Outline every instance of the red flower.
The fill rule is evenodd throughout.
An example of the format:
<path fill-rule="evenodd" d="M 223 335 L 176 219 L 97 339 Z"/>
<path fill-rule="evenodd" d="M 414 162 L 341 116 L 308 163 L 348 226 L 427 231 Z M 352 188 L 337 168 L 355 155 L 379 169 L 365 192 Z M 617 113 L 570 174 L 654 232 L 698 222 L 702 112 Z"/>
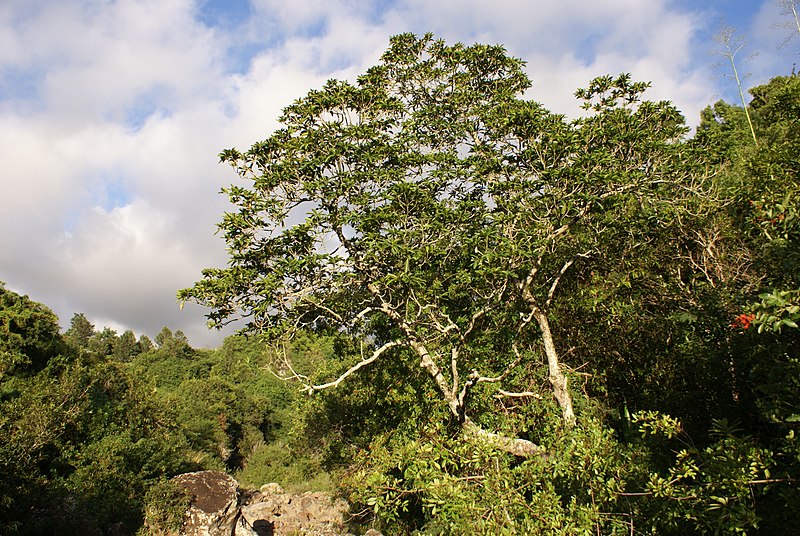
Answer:
<path fill-rule="evenodd" d="M 755 319 L 755 315 L 751 313 L 743 313 L 736 317 L 731 325 L 732 329 L 738 329 L 747 330 Z"/>

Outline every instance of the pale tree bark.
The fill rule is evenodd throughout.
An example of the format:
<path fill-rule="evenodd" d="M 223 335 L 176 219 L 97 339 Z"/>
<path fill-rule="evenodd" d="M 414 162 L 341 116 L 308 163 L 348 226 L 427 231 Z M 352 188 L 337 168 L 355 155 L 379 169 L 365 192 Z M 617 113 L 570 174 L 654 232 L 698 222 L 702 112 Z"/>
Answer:
<path fill-rule="evenodd" d="M 536 321 L 541 331 L 542 340 L 548 367 L 548 378 L 553 390 L 554 397 L 561 408 L 563 421 L 568 426 L 572 426 L 576 423 L 576 419 L 573 408 L 571 395 L 569 391 L 567 377 L 562 371 L 558 352 L 555 344 L 547 315 L 536 299 L 532 292 L 531 287 L 536 276 L 542 259 L 540 258 L 536 265 L 529 273 L 526 279 L 517 285 L 521 292 L 523 300 L 530 306 L 530 316 L 524 320 L 523 325 L 529 322 L 531 318 Z M 551 303 L 561 279 L 573 263 L 575 259 L 569 259 L 562 267 L 550 286 L 545 304 L 545 308 Z"/>
<path fill-rule="evenodd" d="M 490 432 L 480 427 L 467 418 L 462 424 L 462 430 L 466 436 L 475 439 L 500 451 L 509 453 L 516 456 L 527 458 L 537 456 L 544 456 L 545 452 L 543 448 L 530 441 L 519 438 L 513 438 Z"/>
<path fill-rule="evenodd" d="M 465 400 L 470 387 L 478 383 L 499 381 L 504 378 L 513 366 L 509 366 L 506 372 L 495 378 L 481 377 L 474 372 L 459 393 L 451 386 L 425 345 L 416 340 L 410 342 L 392 341 L 383 345 L 343 373 L 336 379 L 323 384 L 313 384 L 307 376 L 297 373 L 293 368 L 288 358 L 284 356 L 284 366 L 292 373 L 288 375 L 275 375 L 283 380 L 298 380 L 303 386 L 303 391 L 310 393 L 336 387 L 348 377 L 361 368 L 374 362 L 391 348 L 398 346 L 409 346 L 420 359 L 420 367 L 426 371 L 433 380 L 447 404 L 451 414 L 460 424 L 465 438 L 519 457 L 529 457 L 545 455 L 545 451 L 542 447 L 528 440 L 506 436 L 485 430 L 475 423 L 466 415 Z"/>
<path fill-rule="evenodd" d="M 359 319 L 380 312 L 393 322 L 402 335 L 398 338 L 375 349 L 332 381 L 315 385 L 308 377 L 298 373 L 293 369 L 288 359 L 284 356 L 284 366 L 291 373 L 281 379 L 299 381 L 306 392 L 311 393 L 335 387 L 362 368 L 372 364 L 395 347 L 403 346 L 410 349 L 419 360 L 419 367 L 427 373 L 446 404 L 453 419 L 460 424 L 464 438 L 516 456 L 527 457 L 546 455 L 543 448 L 528 440 L 503 435 L 484 429 L 470 419 L 466 412 L 467 401 L 472 389 L 480 383 L 498 384 L 507 378 L 523 359 L 515 344 L 514 349 L 515 358 L 511 359 L 502 372 L 494 376 L 481 374 L 474 369 L 463 379 L 459 377 L 459 359 L 464 346 L 480 319 L 491 309 L 491 304 L 474 312 L 467 326 L 459 326 L 443 311 L 434 304 L 421 303 L 415 295 L 407 296 L 398 301 L 380 289 L 374 282 L 368 282 L 366 286 L 374 301 L 370 303 L 365 302 L 365 308 L 353 317 Z M 367 268 L 359 265 L 358 252 L 354 250 L 341 228 L 335 228 L 336 234 L 344 248 L 348 251 L 350 260 L 358 271 L 368 272 Z M 315 303 L 328 315 L 344 324 L 346 320 L 330 309 Z M 420 325 L 439 334 L 433 339 L 420 335 L 418 329 Z M 564 379 L 564 388 L 557 391 L 559 399 L 563 399 L 562 392 L 566 393 L 566 384 Z M 506 291 L 504 286 L 496 291 L 498 299 Z M 408 310 L 414 311 L 409 317 Z"/>
<path fill-rule="evenodd" d="M 566 424 L 571 426 L 575 424 L 576 420 L 573 409 L 571 396 L 568 389 L 567 377 L 561 369 L 558 353 L 555 345 L 547 316 L 540 308 L 533 306 L 532 313 L 542 332 L 542 340 L 548 365 L 549 381 L 553 389 L 553 394 L 561 409 L 563 419 Z"/>
<path fill-rule="evenodd" d="M 746 44 L 741 38 L 737 36 L 734 28 L 730 26 L 724 25 L 713 38 L 722 45 L 723 49 L 720 54 L 724 56 L 730 64 L 732 72 L 731 77 L 735 80 L 743 109 L 754 143 L 759 143 L 757 138 L 744 94 L 743 81 L 738 71 L 736 63 L 736 56 Z"/>

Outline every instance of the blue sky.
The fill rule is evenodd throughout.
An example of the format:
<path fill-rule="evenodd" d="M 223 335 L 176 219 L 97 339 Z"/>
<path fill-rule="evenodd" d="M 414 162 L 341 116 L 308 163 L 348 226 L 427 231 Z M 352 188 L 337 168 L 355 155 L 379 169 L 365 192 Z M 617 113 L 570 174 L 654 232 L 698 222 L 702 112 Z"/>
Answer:
<path fill-rule="evenodd" d="M 330 78 L 352 79 L 378 60 L 393 33 L 430 31 L 449 41 L 502 43 L 514 55 L 524 59 L 534 85 L 527 96 L 569 116 L 579 112 L 572 93 L 597 75 L 630 72 L 635 79 L 653 81 L 650 98 L 673 100 L 693 125 L 701 108 L 719 99 L 733 100 L 737 93 L 712 38 L 722 21 L 735 26 L 747 44 L 738 57 L 747 88 L 791 71 L 800 50 L 800 37 L 780 46 L 791 33 L 775 25 L 786 21 L 776 0 L 460 0 L 3 0 L 0 4 L 0 178 L 4 200 L 0 218 L 0 282 L 52 307 L 66 326 L 74 312 L 83 312 L 97 325 L 154 336 L 164 324 L 185 331 L 195 345 L 216 345 L 222 335 L 206 330 L 202 309 L 191 306 L 178 310 L 174 291 L 194 283 L 203 267 L 225 265 L 224 242 L 213 233 L 226 205 L 218 190 L 237 177 L 218 162 L 218 152 L 227 147 L 246 147 L 270 134 L 283 107 Z"/>

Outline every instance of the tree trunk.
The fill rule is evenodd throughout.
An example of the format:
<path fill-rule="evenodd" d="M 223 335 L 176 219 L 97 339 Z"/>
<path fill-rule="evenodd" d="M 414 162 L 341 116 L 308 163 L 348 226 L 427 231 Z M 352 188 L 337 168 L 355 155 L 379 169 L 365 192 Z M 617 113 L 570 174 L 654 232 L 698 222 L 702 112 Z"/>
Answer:
<path fill-rule="evenodd" d="M 568 426 L 574 425 L 576 421 L 572 405 L 571 396 L 568 389 L 566 377 L 561 370 L 557 351 L 552 336 L 552 334 L 546 314 L 537 306 L 532 305 L 532 312 L 542 332 L 542 339 L 548 364 L 549 376 L 549 380 L 553 389 L 554 395 L 562 411 L 563 419 Z"/>

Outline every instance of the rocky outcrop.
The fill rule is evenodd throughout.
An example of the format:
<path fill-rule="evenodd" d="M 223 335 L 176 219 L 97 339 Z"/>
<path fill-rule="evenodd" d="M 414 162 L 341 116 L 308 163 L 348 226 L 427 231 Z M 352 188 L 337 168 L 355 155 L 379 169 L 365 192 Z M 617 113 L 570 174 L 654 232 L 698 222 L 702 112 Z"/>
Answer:
<path fill-rule="evenodd" d="M 253 493 L 246 504 L 241 507 L 242 516 L 259 536 L 264 536 L 298 534 L 310 536 L 341 536 L 347 534 L 344 523 L 344 514 L 347 510 L 347 504 L 340 500 L 335 500 L 325 493 L 317 492 L 309 492 L 298 494 L 284 493 L 279 487 L 277 492 L 266 491 L 264 486 L 260 492 Z"/>
<path fill-rule="evenodd" d="M 239 489 L 238 484 L 230 475 L 216 471 L 203 471 L 180 475 L 174 478 L 173 482 L 186 490 L 192 499 L 179 536 L 352 536 L 346 529 L 344 520 L 347 509 L 346 503 L 321 492 L 287 493 L 276 483 L 263 485 L 259 491 Z M 369 532 L 370 536 L 381 536 L 374 530 Z"/>
<path fill-rule="evenodd" d="M 203 471 L 179 475 L 174 478 L 173 482 L 186 490 L 191 498 L 190 506 L 185 518 L 181 532 L 181 536 L 229 536 L 233 534 L 240 516 L 238 487 L 238 483 L 231 476 L 219 471 Z"/>

